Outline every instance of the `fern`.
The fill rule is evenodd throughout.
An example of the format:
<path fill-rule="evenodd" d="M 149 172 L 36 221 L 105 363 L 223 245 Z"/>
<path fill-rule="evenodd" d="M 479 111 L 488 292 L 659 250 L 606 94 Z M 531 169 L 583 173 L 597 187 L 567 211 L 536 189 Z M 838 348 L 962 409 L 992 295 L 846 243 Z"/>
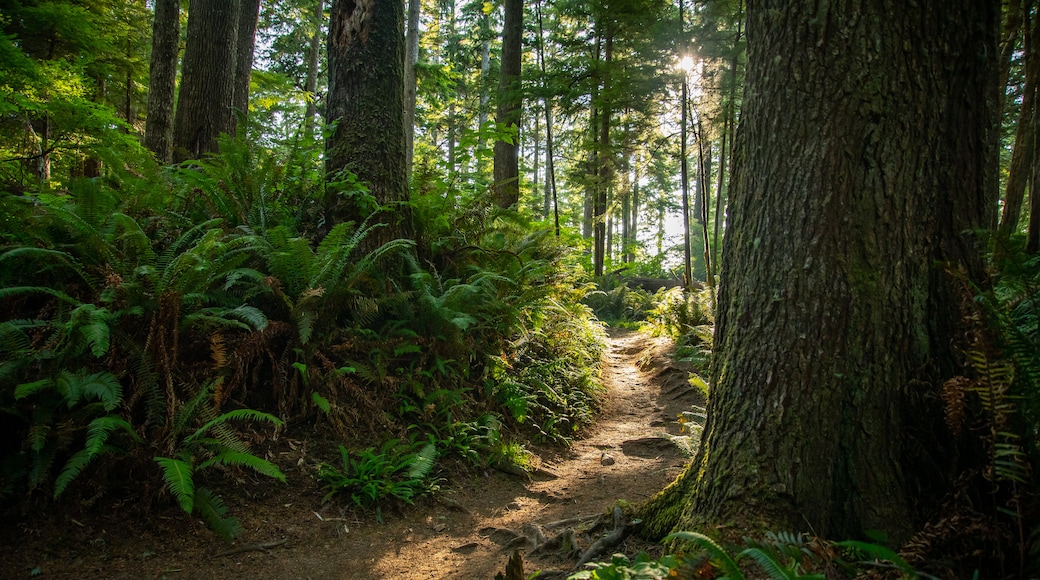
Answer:
<path fill-rule="evenodd" d="M 154 460 L 161 466 L 163 478 L 168 488 L 184 511 L 189 514 L 193 513 L 195 496 L 194 471 L 191 465 L 184 461 L 165 457 L 155 457 Z"/>
<path fill-rule="evenodd" d="M 427 443 L 423 447 L 414 457 L 409 467 L 407 474 L 407 478 L 411 480 L 420 480 L 426 477 L 433 469 L 437 453 L 435 445 L 431 443 Z"/>
<path fill-rule="evenodd" d="M 140 441 L 140 437 L 135 432 L 131 424 L 117 416 L 109 415 L 92 420 L 88 427 L 85 446 L 68 460 L 55 481 L 54 497 L 57 498 L 64 493 L 73 480 L 96 458 L 102 455 L 106 450 L 106 443 L 111 434 L 117 430 L 121 430 L 129 435 L 134 441 Z"/>
<path fill-rule="evenodd" d="M 200 464 L 197 468 L 199 470 L 215 465 L 236 466 L 241 466 L 246 467 L 262 475 L 266 475 L 283 483 L 287 482 L 286 481 L 284 474 L 273 464 L 250 453 L 246 453 L 232 450 L 222 452 L 208 460 Z"/>
<path fill-rule="evenodd" d="M 243 528 L 237 518 L 229 515 L 230 511 L 222 499 L 207 488 L 201 487 L 196 490 L 195 495 L 194 507 L 201 519 L 215 532 L 226 540 L 231 540 L 242 532 Z"/>
<path fill-rule="evenodd" d="M 730 580 L 744 580 L 745 577 L 734 559 L 718 544 L 708 536 L 695 532 L 681 531 L 670 534 L 664 538 L 663 542 L 671 542 L 677 540 L 689 542 L 707 552 L 714 561 L 718 562 L 723 571 Z"/>

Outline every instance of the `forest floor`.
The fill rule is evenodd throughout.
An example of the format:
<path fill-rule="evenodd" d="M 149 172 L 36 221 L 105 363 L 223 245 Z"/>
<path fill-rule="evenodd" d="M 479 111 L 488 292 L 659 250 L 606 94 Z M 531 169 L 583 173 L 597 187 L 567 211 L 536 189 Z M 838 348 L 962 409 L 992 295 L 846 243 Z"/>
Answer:
<path fill-rule="evenodd" d="M 268 452 L 288 477 L 289 486 L 269 481 L 238 481 L 238 494 L 224 494 L 246 530 L 230 545 L 171 505 L 140 514 L 103 498 L 88 508 L 57 511 L 23 506 L 15 513 L 4 514 L 0 532 L 0 578 L 200 578 L 490 579 L 503 570 L 513 549 L 540 533 L 549 538 L 570 527 L 581 551 L 612 526 L 610 515 L 599 518 L 607 527 L 595 526 L 596 515 L 608 514 L 616 503 L 640 504 L 674 480 L 689 459 L 673 438 L 682 435 L 678 414 L 704 405 L 703 396 L 688 384 L 688 370 L 671 361 L 671 341 L 630 331 L 614 331 L 604 365 L 605 400 L 595 422 L 568 448 L 532 448 L 540 467 L 530 479 L 493 470 L 447 477 L 439 498 L 384 512 L 380 524 L 374 513 L 322 502 L 322 491 L 315 478 L 318 462 L 308 450 L 321 443 L 283 436 Z M 578 559 L 557 549 L 531 550 L 529 545 L 523 561 L 526 574 L 542 569 L 559 578 L 572 571 Z M 656 552 L 657 547 L 630 536 L 598 558 L 609 559 L 611 553 Z"/>

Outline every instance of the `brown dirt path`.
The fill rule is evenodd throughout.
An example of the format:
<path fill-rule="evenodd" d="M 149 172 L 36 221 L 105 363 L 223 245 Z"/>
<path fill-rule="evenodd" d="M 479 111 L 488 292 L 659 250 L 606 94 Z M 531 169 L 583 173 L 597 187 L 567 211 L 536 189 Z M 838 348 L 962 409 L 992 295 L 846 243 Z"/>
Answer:
<path fill-rule="evenodd" d="M 90 516 L 25 514 L 0 532 L 0 578 L 26 578 L 36 569 L 42 578 L 218 578 L 485 579 L 504 569 L 510 551 L 500 546 L 509 530 L 519 533 L 538 527 L 547 537 L 560 530 L 546 527 L 550 522 L 605 513 L 617 502 L 641 503 L 674 479 L 688 459 L 669 437 L 681 435 L 678 414 L 704 404 L 700 394 L 687 383 L 687 371 L 669 361 L 670 341 L 627 331 L 611 332 L 611 348 L 603 369 L 607 393 L 603 410 L 584 437 L 565 450 L 540 450 L 542 471 L 530 480 L 492 470 L 474 478 L 456 478 L 445 484 L 442 499 L 384 515 L 385 523 L 377 523 L 373 515 L 321 504 L 321 493 L 313 477 L 315 466 L 303 441 L 288 441 L 273 457 L 287 472 L 289 487 L 241 481 L 250 496 L 232 507 L 247 531 L 231 546 L 223 544 L 199 523 L 188 521 L 173 508 L 142 521 L 122 515 L 118 505 Z M 524 555 L 527 574 L 539 569 L 571 570 L 576 560 L 550 550 L 536 556 Z M 587 524 L 572 524 L 582 551 L 603 531 L 587 534 Z M 631 538 L 611 551 L 631 553 L 652 547 Z"/>

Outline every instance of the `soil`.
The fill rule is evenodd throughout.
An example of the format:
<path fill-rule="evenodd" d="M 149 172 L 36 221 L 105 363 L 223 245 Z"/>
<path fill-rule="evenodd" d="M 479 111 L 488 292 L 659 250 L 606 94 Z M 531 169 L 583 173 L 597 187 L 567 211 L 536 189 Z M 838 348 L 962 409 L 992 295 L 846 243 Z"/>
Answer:
<path fill-rule="evenodd" d="M 310 451 L 318 442 L 282 437 L 267 455 L 285 471 L 289 485 L 247 479 L 236 482 L 237 493 L 223 493 L 246 530 L 230 545 L 171 505 L 136 513 L 110 500 L 99 500 L 91 507 L 64 511 L 22 505 L 17 512 L 7 514 L 0 533 L 0 578 L 201 578 L 490 579 L 503 570 L 514 548 L 521 548 L 526 574 L 541 570 L 561 578 L 574 570 L 579 554 L 611 530 L 613 507 L 642 503 L 676 478 L 689 458 L 682 447 L 696 448 L 679 420 L 704 405 L 703 395 L 688 383 L 688 370 L 670 360 L 671 341 L 630 331 L 614 331 L 604 365 L 605 397 L 601 411 L 584 436 L 567 448 L 534 449 L 540 468 L 529 478 L 492 470 L 448 477 L 438 498 L 379 515 L 332 502 L 322 505 L 322 492 L 314 476 L 319 462 Z M 570 528 L 578 547 L 534 549 L 528 538 L 552 537 Z M 630 535 L 597 558 L 608 559 L 612 553 L 654 552 L 657 548 Z"/>

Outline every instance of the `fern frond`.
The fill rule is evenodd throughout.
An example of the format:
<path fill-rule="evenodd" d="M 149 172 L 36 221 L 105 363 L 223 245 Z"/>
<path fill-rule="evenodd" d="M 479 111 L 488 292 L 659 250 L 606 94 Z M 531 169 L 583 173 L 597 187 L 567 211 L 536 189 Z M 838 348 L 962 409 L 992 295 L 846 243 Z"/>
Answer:
<path fill-rule="evenodd" d="M 408 479 L 423 479 L 432 471 L 437 453 L 436 447 L 431 443 L 426 443 L 423 447 L 414 457 L 406 474 Z"/>
<path fill-rule="evenodd" d="M 209 421 L 197 430 L 191 435 L 184 439 L 185 444 L 191 443 L 204 435 L 214 427 L 225 423 L 234 420 L 265 421 L 279 427 L 283 425 L 282 421 L 273 415 L 252 409 L 237 409 L 223 414 Z"/>
<path fill-rule="evenodd" d="M 102 403 L 106 411 L 112 411 L 122 403 L 123 392 L 122 387 L 117 377 L 106 371 L 96 373 L 82 377 L 64 370 L 59 376 L 56 383 L 59 392 L 63 393 L 68 408 L 73 408 L 81 399 L 94 398 Z"/>
<path fill-rule="evenodd" d="M 215 532 L 226 540 L 231 540 L 242 532 L 243 528 L 237 518 L 229 515 L 230 510 L 221 498 L 205 487 L 201 487 L 196 491 L 194 506 L 202 520 Z"/>
<path fill-rule="evenodd" d="M 200 464 L 196 469 L 199 470 L 214 465 L 241 466 L 249 468 L 258 473 L 272 478 L 284 483 L 286 482 L 284 474 L 273 464 L 251 453 L 246 453 L 228 450 L 222 452 L 210 459 Z"/>
<path fill-rule="evenodd" d="M 805 576 L 800 576 L 795 571 L 782 567 L 768 552 L 756 547 L 751 547 L 743 550 L 738 554 L 736 559 L 738 560 L 746 556 L 751 558 L 766 572 L 768 576 L 774 580 L 794 580 L 798 578 L 805 578 Z"/>
<path fill-rule="evenodd" d="M 177 500 L 180 506 L 186 513 L 191 514 L 195 505 L 194 469 L 187 463 L 177 459 L 162 457 L 153 458 L 162 467 L 163 478 L 171 492 Z"/>
<path fill-rule="evenodd" d="M 664 538 L 663 542 L 668 542 L 678 540 L 692 543 L 709 554 L 709 556 L 719 564 L 725 574 L 732 580 L 744 580 L 745 576 L 731 556 L 718 544 L 708 536 L 695 532 L 680 531 L 670 534 Z"/>
<path fill-rule="evenodd" d="M 120 429 L 130 435 L 132 439 L 139 441 L 140 438 L 133 429 L 132 425 L 120 417 L 112 415 L 95 418 L 88 426 L 86 441 L 83 449 L 74 454 L 66 463 L 55 481 L 54 497 L 57 498 L 65 492 L 71 483 L 94 459 L 103 454 L 106 447 L 106 443 L 112 432 Z"/>

